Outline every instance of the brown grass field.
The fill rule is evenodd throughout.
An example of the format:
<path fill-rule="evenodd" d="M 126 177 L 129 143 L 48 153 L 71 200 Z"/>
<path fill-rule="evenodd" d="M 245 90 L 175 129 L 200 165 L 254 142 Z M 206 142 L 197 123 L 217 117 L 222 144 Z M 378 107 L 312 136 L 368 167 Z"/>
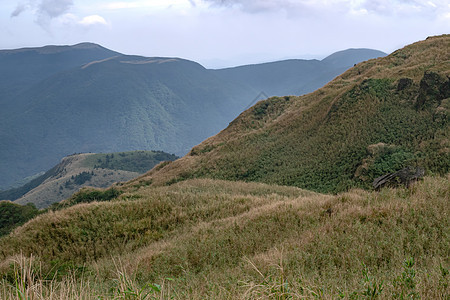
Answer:
<path fill-rule="evenodd" d="M 123 194 L 117 201 L 76 205 L 67 209 L 42 215 L 28 223 L 3 240 L 0 248 L 2 281 L 0 285 L 0 299 L 173 299 L 449 299 L 449 291 L 449 177 L 428 177 L 411 188 L 385 189 L 380 192 L 354 190 L 333 196 L 313 193 L 291 187 L 272 186 L 256 183 L 217 181 L 204 179 L 190 180 L 167 187 L 143 188 L 131 194 Z"/>

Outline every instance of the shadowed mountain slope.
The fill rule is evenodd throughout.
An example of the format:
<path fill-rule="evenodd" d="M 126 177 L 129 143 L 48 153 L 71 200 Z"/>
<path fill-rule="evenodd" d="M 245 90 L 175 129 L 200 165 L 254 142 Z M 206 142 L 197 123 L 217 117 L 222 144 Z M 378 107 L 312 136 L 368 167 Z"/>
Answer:
<path fill-rule="evenodd" d="M 62 71 L 68 70 L 93 61 L 100 60 L 115 56 L 121 55 L 120 53 L 107 49 L 95 44 L 89 43 L 83 43 L 72 46 L 48 46 L 37 48 L 26 48 L 10 50 L 0 50 L 0 104 L 2 107 L 0 114 L 5 113 L 10 114 L 10 109 L 17 103 L 11 103 L 8 101 L 38 82 Z"/>
<path fill-rule="evenodd" d="M 223 78 L 229 80 L 248 84 L 252 88 L 259 92 L 264 92 L 269 96 L 300 95 L 312 92 L 325 84 L 355 64 L 369 59 L 386 56 L 386 53 L 380 51 L 368 49 L 347 49 L 333 54 L 322 60 L 309 60 L 295 59 L 235 67 L 216 70 L 214 72 Z"/>
<path fill-rule="evenodd" d="M 197 63 L 177 58 L 152 58 L 122 55 L 93 44 L 86 43 L 73 46 L 50 46 L 39 48 L 0 51 L 0 76 L 5 79 L 0 85 L 2 108 L 0 123 L 0 156 L 0 187 L 5 187 L 20 179 L 48 169 L 69 153 L 90 152 L 110 152 L 153 149 L 184 155 L 195 145 L 224 128 L 240 113 L 251 104 L 253 99 L 262 91 L 272 94 L 301 94 L 321 86 L 343 71 L 342 66 L 355 60 L 382 55 L 379 51 L 361 49 L 343 51 L 338 58 L 330 59 L 330 64 L 319 61 L 294 60 L 236 68 L 228 70 L 207 70 Z"/>
<path fill-rule="evenodd" d="M 399 169 L 407 165 L 419 165 L 432 173 L 446 174 L 449 170 L 450 158 L 449 144 L 450 74 L 450 35 L 430 38 L 403 48 L 386 57 L 360 63 L 315 92 L 301 97 L 275 97 L 260 102 L 244 112 L 219 134 L 194 147 L 188 155 L 169 165 L 149 172 L 142 180 L 152 180 L 154 184 L 169 184 L 189 178 L 204 177 L 233 180 L 257 181 L 296 186 L 322 192 L 339 192 L 354 186 L 369 188 L 374 178 Z"/>
<path fill-rule="evenodd" d="M 60 73 L 42 81 L 21 94 L 21 102 L 25 108 L 1 120 L 0 138 L 3 142 L 0 148 L 0 154 L 3 158 L 0 162 L 1 173 L 6 175 L 7 170 L 11 171 L 16 179 L 35 173 L 47 168 L 69 153 L 80 152 L 112 152 L 145 149 L 165 149 L 172 153 L 186 153 L 192 146 L 222 129 L 248 104 L 239 102 L 243 99 L 253 98 L 253 94 L 242 88 L 230 85 L 218 78 L 196 63 L 180 59 L 148 58 L 133 56 L 120 56 L 113 58 L 88 64 L 69 71 Z"/>

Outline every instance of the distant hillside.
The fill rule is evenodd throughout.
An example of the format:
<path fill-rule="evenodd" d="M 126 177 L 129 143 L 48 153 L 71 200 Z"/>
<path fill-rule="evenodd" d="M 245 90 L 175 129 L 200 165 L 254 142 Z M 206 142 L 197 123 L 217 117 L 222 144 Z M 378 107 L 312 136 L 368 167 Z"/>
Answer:
<path fill-rule="evenodd" d="M 256 181 L 295 186 L 321 192 L 339 192 L 354 187 L 370 188 L 374 178 L 409 165 L 420 165 L 433 174 L 447 174 L 450 167 L 449 135 L 450 131 L 450 35 L 431 38 L 408 46 L 386 57 L 360 63 L 315 92 L 301 97 L 274 97 L 261 102 L 244 112 L 219 134 L 194 147 L 188 155 L 165 167 L 156 169 L 144 176 L 142 180 L 152 180 L 154 184 L 170 184 L 190 178 L 203 177 L 232 180 Z"/>
<path fill-rule="evenodd" d="M 122 55 L 93 44 L 81 44 L 73 46 L 50 46 L 38 48 L 0 51 L 0 86 L 2 109 L 0 116 L 0 188 L 4 188 L 24 178 L 43 171 L 56 164 L 61 157 L 73 152 L 109 152 L 156 149 L 183 156 L 195 145 L 220 131 L 253 102 L 262 91 L 269 95 L 302 94 L 321 86 L 343 71 L 342 66 L 367 57 L 384 55 L 380 52 L 365 50 L 345 51 L 330 62 L 295 60 L 220 70 L 208 70 L 197 63 L 177 58 L 152 58 Z"/>
<path fill-rule="evenodd" d="M 28 48 L 9 50 L 0 50 L 0 104 L 3 108 L 0 112 L 0 117 L 5 112 L 7 116 L 11 113 L 11 109 L 17 109 L 17 102 L 11 103 L 10 101 L 28 88 L 42 80 L 63 71 L 97 60 L 101 60 L 122 54 L 91 43 L 82 43 L 72 46 L 47 46 L 39 48 Z"/>
<path fill-rule="evenodd" d="M 266 63 L 242 66 L 215 70 L 214 72 L 223 78 L 228 80 L 247 84 L 256 91 L 260 92 L 263 91 L 269 96 L 300 95 L 312 92 L 325 84 L 355 64 L 370 59 L 387 56 L 387 54 L 380 51 L 368 49 L 348 49 L 333 54 L 320 61 L 318 60 L 307 60 L 295 59 Z"/>
<path fill-rule="evenodd" d="M 49 206 L 53 203 L 58 202 L 69 197 L 83 187 L 87 186 L 101 188 L 105 188 L 115 183 L 120 182 L 128 181 L 151 169 L 157 164 L 163 161 L 171 161 L 178 158 L 174 155 L 158 151 L 157 152 L 149 151 L 134 151 L 132 152 L 124 152 L 104 154 L 95 154 L 91 153 L 81 154 L 76 154 L 66 157 L 57 165 L 42 175 L 21 187 L 0 192 L 0 200 L 10 200 L 23 205 L 28 203 L 32 203 L 38 208 L 45 208 Z"/>
<path fill-rule="evenodd" d="M 353 48 L 345 50 L 336 52 L 324 58 L 321 62 L 330 65 L 334 66 L 336 68 L 345 68 L 347 69 L 355 64 L 371 59 L 386 56 L 387 54 L 381 51 L 371 49 L 359 48 L 355 49 Z"/>

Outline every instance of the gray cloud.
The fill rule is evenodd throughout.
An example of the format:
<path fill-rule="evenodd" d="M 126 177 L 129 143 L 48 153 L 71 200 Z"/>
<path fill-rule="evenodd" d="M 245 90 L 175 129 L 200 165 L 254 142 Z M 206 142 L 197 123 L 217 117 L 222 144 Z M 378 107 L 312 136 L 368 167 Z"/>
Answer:
<path fill-rule="evenodd" d="M 50 18 L 54 18 L 59 16 L 67 12 L 73 5 L 73 0 L 41 0 L 39 4 L 38 5 L 38 10 L 40 14 L 49 16 Z"/>
<path fill-rule="evenodd" d="M 18 3 L 16 9 L 11 13 L 11 17 L 17 17 L 22 13 L 27 10 L 35 10 L 37 14 L 37 19 L 38 23 L 41 23 L 64 14 L 74 5 L 73 0 L 30 0 Z"/>
<path fill-rule="evenodd" d="M 11 17 L 15 17 L 20 15 L 21 13 L 27 9 L 26 5 L 22 4 L 24 3 L 19 3 L 14 11 L 11 13 Z"/>
<path fill-rule="evenodd" d="M 318 0 L 314 1 L 306 0 L 189 0 L 194 1 L 208 3 L 214 6 L 231 7 L 235 7 L 250 13 L 256 13 L 270 11 L 278 11 L 283 10 L 289 13 L 297 14 L 300 13 L 304 15 L 313 14 L 322 14 L 327 11 L 340 14 L 344 13 L 353 12 L 356 10 L 364 10 L 369 13 L 374 14 L 387 16 L 398 15 L 433 15 L 440 11 L 449 11 L 448 0 L 431 0 L 427 1 L 415 0 L 367 0 L 359 1 L 337 0 Z"/>
<path fill-rule="evenodd" d="M 303 1 L 293 0 L 202 0 L 205 2 L 220 6 L 228 6 L 230 7 L 235 6 L 240 8 L 245 11 L 253 13 L 268 11 L 286 10 L 304 8 Z"/>

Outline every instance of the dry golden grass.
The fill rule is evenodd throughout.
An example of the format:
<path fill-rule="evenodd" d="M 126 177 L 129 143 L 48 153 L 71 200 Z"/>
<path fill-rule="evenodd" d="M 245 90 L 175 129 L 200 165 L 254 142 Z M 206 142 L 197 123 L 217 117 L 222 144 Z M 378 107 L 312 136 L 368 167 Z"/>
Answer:
<path fill-rule="evenodd" d="M 428 299 L 446 299 L 450 294 L 448 283 L 450 228 L 448 219 L 450 192 L 449 178 L 426 178 L 409 189 L 387 189 L 377 192 L 354 190 L 334 196 L 317 194 L 290 187 L 273 186 L 257 183 L 230 182 L 205 179 L 189 180 L 166 187 L 143 187 L 112 202 L 84 204 L 40 216 L 17 230 L 0 245 L 1 260 L 0 273 L 6 276 L 0 286 L 0 298 L 14 299 L 17 288 L 11 276 L 19 271 L 30 275 L 14 276 L 35 282 L 17 287 L 26 294 L 53 295 L 54 299 L 93 299 L 99 298 L 160 299 L 334 299 L 372 299 L 400 298 L 401 293 Z M 76 231 L 93 232 L 97 230 L 102 233 L 83 240 L 74 239 Z M 131 233 L 138 228 L 144 232 L 149 230 L 160 233 L 144 241 L 145 235 Z M 97 258 L 85 246 L 89 239 L 96 248 Z M 41 237 L 49 234 L 55 239 L 43 246 Z M 374 298 L 365 295 L 381 284 L 382 290 L 376 290 Z M 415 261 L 412 267 L 405 267 L 411 258 Z M 71 240 L 57 238 L 63 234 L 70 236 Z M 113 224 L 113 235 L 107 229 Z M 75 296 L 64 298 L 65 292 Z M 30 255 L 36 263 L 29 264 Z M 39 230 L 41 238 L 34 235 Z M 126 231 L 119 230 L 125 225 Z"/>

